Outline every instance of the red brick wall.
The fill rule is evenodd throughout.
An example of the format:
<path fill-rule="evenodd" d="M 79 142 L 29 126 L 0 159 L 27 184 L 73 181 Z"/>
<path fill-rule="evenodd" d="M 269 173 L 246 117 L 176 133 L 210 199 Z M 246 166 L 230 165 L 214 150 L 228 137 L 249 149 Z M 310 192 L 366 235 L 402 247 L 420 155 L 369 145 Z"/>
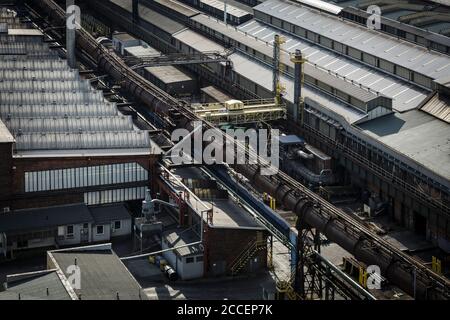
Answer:
<path fill-rule="evenodd" d="M 265 231 L 260 231 L 241 229 L 232 229 L 216 228 L 206 227 L 206 240 L 205 245 L 207 265 L 206 273 L 208 274 L 208 270 L 215 262 L 226 261 L 226 269 L 229 274 L 231 265 L 236 258 L 246 249 L 250 242 L 256 241 L 258 232 L 264 233 L 264 239 L 267 239 L 267 235 Z M 267 264 L 267 250 L 261 250 L 258 254 L 259 268 L 265 268 Z M 248 271 L 244 269 L 241 273 Z"/>
<path fill-rule="evenodd" d="M 0 146 L 0 206 L 0 210 L 3 210 L 3 207 L 9 206 L 8 199 L 10 198 L 12 190 L 11 191 L 12 181 L 12 143 L 1 143 Z"/>
<path fill-rule="evenodd" d="M 84 202 L 83 192 L 77 192 L 72 190 L 51 192 L 39 197 L 30 193 L 25 194 L 24 191 L 25 172 L 82 167 L 132 162 L 136 162 L 149 171 L 149 174 L 152 178 L 156 173 L 156 163 L 160 157 L 154 155 L 148 156 L 119 156 L 97 157 L 80 157 L 40 159 L 41 158 L 14 158 L 12 163 L 10 172 L 7 176 L 11 177 L 12 182 L 10 185 L 11 194 L 7 202 L 12 209 L 39 207 Z"/>

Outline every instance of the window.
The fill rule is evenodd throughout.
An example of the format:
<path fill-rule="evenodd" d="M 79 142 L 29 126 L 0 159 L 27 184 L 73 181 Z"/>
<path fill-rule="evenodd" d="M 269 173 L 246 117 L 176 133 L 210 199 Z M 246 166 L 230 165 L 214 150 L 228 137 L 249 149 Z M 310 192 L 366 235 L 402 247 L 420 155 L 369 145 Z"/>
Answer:
<path fill-rule="evenodd" d="M 84 223 L 83 225 L 83 229 L 88 229 L 89 228 L 89 224 L 88 223 Z"/>
<path fill-rule="evenodd" d="M 74 226 L 72 225 L 70 225 L 66 227 L 66 236 L 69 237 L 73 237 L 74 233 Z"/>
<path fill-rule="evenodd" d="M 102 225 L 100 225 L 96 227 L 96 234 L 99 235 L 103 234 L 104 232 L 104 226 Z"/>
<path fill-rule="evenodd" d="M 203 256 L 201 255 L 202 256 L 197 256 L 196 258 L 196 262 L 202 262 L 203 260 Z"/>
<path fill-rule="evenodd" d="M 186 263 L 189 263 L 187 264 L 192 263 L 194 262 L 194 257 L 189 257 L 187 258 L 186 259 Z"/>
<path fill-rule="evenodd" d="M 121 222 L 119 219 L 118 221 L 114 221 L 114 229 L 118 230 L 116 229 L 121 229 Z"/>

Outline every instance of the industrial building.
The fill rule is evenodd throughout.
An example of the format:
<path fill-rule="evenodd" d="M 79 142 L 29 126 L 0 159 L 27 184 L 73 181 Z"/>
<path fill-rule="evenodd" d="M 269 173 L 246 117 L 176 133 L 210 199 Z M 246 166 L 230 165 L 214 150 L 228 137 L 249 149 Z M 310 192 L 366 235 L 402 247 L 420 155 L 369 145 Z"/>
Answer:
<path fill-rule="evenodd" d="M 0 149 L 3 157 L 0 162 L 0 258 L 14 260 L 18 252 L 58 248 L 47 252 L 47 270 L 8 276 L 1 299 L 145 299 L 162 282 L 168 287 L 194 288 L 201 282 L 268 276 L 277 284 L 274 298 L 295 300 L 310 299 L 450 299 L 449 263 L 450 245 L 450 58 L 445 15 L 450 8 L 440 4 L 430 5 L 430 14 L 420 15 L 423 1 L 403 1 L 397 5 L 385 6 L 379 31 L 366 27 L 369 17 L 364 8 L 373 2 L 290 0 L 120 0 L 80 1 L 88 28 L 65 32 L 51 27 L 65 22 L 64 8 L 54 0 L 31 1 L 26 10 L 0 12 Z M 243 150 L 247 161 L 255 152 L 247 143 L 229 135 L 228 129 L 277 129 L 281 135 L 263 147 L 278 146 L 277 170 L 267 175 L 263 172 L 274 164 L 258 154 L 256 163 L 197 163 L 195 146 L 177 155 L 187 161 L 179 164 L 174 159 L 179 142 L 200 139 L 202 148 Z M 86 267 L 89 286 L 78 289 L 65 284 L 71 264 Z M 196 132 L 215 128 L 225 142 L 200 138 Z M 380 269 L 378 290 L 368 285 L 369 269 L 375 265 Z M 170 136 L 176 128 L 189 133 L 178 142 Z M 118 272 L 118 283 L 106 283 L 107 272 Z M 114 245 L 121 249 L 120 258 L 115 253 Z"/>
<path fill-rule="evenodd" d="M 86 246 L 60 250 L 55 250 L 47 252 L 47 269 L 30 273 L 10 275 L 5 285 L 6 290 L 0 293 L 0 300 L 148 300 L 139 284 L 111 248 L 111 244 Z M 78 266 L 80 280 L 72 280 Z M 110 281 L 113 274 L 114 281 Z"/>
<path fill-rule="evenodd" d="M 12 258 L 21 251 L 39 248 L 49 248 L 69 246 L 108 241 L 115 237 L 125 237 L 131 235 L 131 217 L 124 205 L 109 205 L 89 208 L 84 204 L 72 204 L 61 206 L 55 206 L 46 208 L 24 209 L 2 214 L 0 218 L 0 254 L 3 259 Z"/>

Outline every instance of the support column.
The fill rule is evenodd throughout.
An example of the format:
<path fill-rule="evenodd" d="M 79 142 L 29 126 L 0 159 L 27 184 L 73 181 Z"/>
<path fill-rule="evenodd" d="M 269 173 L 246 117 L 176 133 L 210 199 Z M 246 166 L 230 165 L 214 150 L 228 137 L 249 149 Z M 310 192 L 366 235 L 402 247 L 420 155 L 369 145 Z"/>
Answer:
<path fill-rule="evenodd" d="M 291 57 L 291 62 L 293 62 L 295 66 L 294 73 L 294 105 L 293 116 L 295 121 L 299 121 L 301 126 L 303 125 L 304 117 L 304 109 L 303 111 L 304 106 L 302 96 L 302 88 L 304 80 L 303 64 L 307 61 L 303 58 L 303 56 L 300 49 L 296 49 L 295 53 Z"/>
<path fill-rule="evenodd" d="M 76 15 L 80 13 L 73 10 L 75 2 L 75 0 L 66 0 L 66 17 L 67 21 L 66 26 L 66 40 L 67 60 L 69 67 L 75 69 L 76 67 L 76 57 L 75 53 L 76 43 L 76 29 L 74 24 L 69 22 L 77 21 L 78 17 L 72 17 L 72 15 Z"/>
<path fill-rule="evenodd" d="M 132 15 L 133 23 L 137 23 L 139 19 L 139 0 L 132 0 Z"/>

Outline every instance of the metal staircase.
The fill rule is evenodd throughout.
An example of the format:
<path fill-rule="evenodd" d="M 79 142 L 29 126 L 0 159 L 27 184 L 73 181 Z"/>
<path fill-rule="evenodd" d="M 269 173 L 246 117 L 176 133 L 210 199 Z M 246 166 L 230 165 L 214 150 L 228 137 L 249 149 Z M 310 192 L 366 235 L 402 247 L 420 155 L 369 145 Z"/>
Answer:
<path fill-rule="evenodd" d="M 259 251 L 266 249 L 267 245 L 266 241 L 256 241 L 249 243 L 249 244 L 236 259 L 232 262 L 231 267 L 231 271 L 232 275 L 237 275 L 247 264 Z"/>

